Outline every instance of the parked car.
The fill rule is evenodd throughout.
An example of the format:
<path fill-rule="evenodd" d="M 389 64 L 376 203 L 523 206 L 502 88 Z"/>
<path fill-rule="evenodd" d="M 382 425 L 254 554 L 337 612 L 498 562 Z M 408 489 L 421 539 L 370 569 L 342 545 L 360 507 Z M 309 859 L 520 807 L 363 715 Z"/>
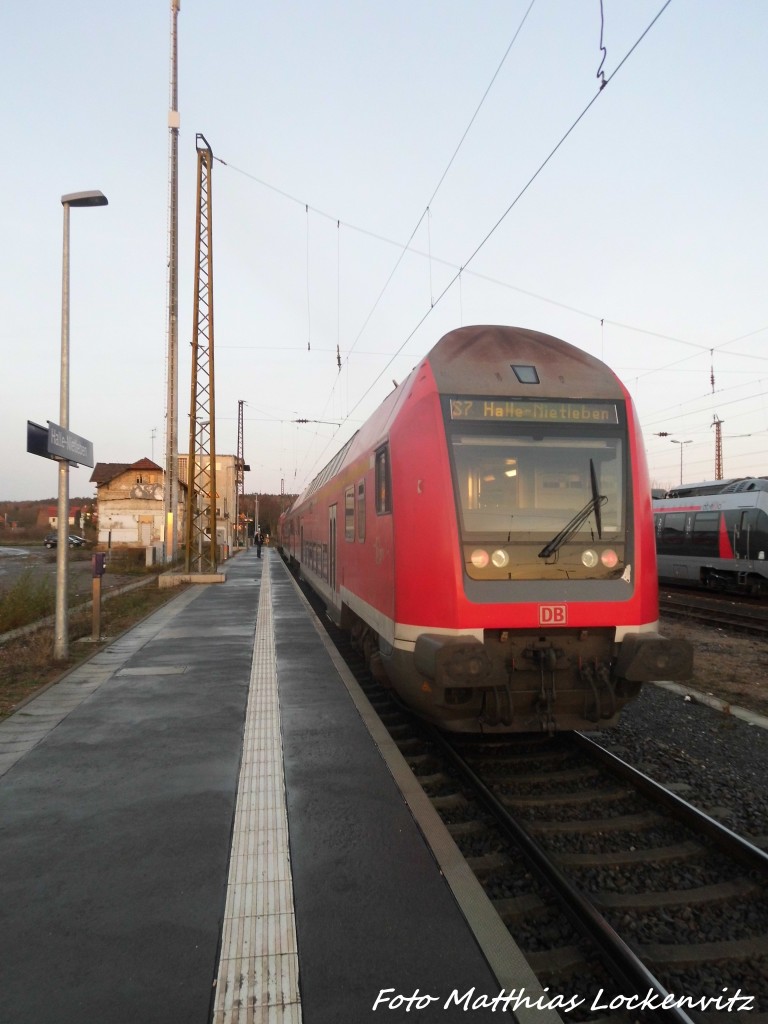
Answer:
<path fill-rule="evenodd" d="M 43 542 L 45 547 L 49 549 L 57 547 L 58 535 L 55 531 L 46 535 Z M 70 548 L 80 547 L 84 546 L 86 542 L 85 538 L 77 535 L 69 535 L 68 540 Z"/>

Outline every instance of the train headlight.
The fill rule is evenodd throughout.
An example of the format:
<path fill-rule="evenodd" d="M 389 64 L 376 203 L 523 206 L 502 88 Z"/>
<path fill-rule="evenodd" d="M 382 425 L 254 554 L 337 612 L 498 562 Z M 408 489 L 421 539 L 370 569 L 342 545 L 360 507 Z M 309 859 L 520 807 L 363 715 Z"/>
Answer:
<path fill-rule="evenodd" d="M 495 568 L 505 568 L 509 563 L 509 554 L 504 549 L 496 549 L 491 556 L 491 561 Z"/>
<path fill-rule="evenodd" d="M 470 559 L 471 563 L 475 568 L 482 569 L 488 566 L 489 562 L 489 557 L 488 552 L 482 549 L 475 549 L 471 554 Z"/>
<path fill-rule="evenodd" d="M 598 555 L 593 549 L 587 549 L 582 553 L 581 558 L 582 564 L 587 568 L 594 568 L 598 562 Z"/>
<path fill-rule="evenodd" d="M 601 563 L 607 568 L 614 568 L 618 562 L 618 556 L 616 552 L 611 549 L 606 549 L 601 555 Z"/>

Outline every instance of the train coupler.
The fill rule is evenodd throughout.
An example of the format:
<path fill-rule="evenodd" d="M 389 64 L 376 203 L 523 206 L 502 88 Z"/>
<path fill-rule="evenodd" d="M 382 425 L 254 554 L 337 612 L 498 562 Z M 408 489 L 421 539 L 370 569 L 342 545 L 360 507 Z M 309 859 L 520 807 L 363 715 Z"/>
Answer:
<path fill-rule="evenodd" d="M 585 709 L 584 716 L 587 720 L 596 723 L 602 719 L 611 719 L 617 711 L 617 703 L 615 690 L 608 666 L 603 663 L 582 663 L 579 668 L 579 675 L 586 692 L 591 692 L 593 699 L 592 707 Z"/>
<path fill-rule="evenodd" d="M 511 687 L 507 685 L 490 687 L 483 690 L 483 698 L 482 711 L 479 717 L 480 724 L 494 727 L 501 726 L 511 727 L 514 715 L 514 707 Z"/>

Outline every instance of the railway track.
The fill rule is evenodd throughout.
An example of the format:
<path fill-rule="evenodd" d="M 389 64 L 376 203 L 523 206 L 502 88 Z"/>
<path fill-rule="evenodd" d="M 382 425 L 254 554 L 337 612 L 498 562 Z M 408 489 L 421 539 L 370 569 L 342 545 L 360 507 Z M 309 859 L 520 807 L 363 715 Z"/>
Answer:
<path fill-rule="evenodd" d="M 579 734 L 555 738 L 519 737 L 483 743 L 446 737 L 409 720 L 407 714 L 390 708 L 382 713 L 410 766 L 543 986 L 559 994 L 571 1020 L 710 1022 L 740 1017 L 716 1015 L 747 1009 L 754 1024 L 768 1019 L 768 855 Z M 384 697 L 371 696 L 383 707 Z"/>
<path fill-rule="evenodd" d="M 751 1009 L 760 997 L 760 1013 L 768 1012 L 765 987 L 768 941 L 768 856 L 584 737 L 575 735 L 550 741 L 534 739 L 497 742 L 489 748 L 432 734 L 431 740 L 447 757 L 461 785 L 456 794 L 437 797 L 437 806 L 455 815 L 463 803 L 466 820 L 445 822 L 452 835 L 467 857 L 542 983 L 585 1000 L 583 1005 L 622 1009 L 630 997 L 654 993 L 648 1001 L 653 1007 L 687 997 L 683 1007 L 670 1006 L 661 1019 L 681 1021 L 714 1019 L 697 1011 L 701 999 L 720 1009 L 739 990 L 751 994 Z M 544 885 L 544 892 L 524 891 L 509 898 L 506 876 L 518 850 Z M 476 800 L 485 808 L 498 832 L 512 843 L 512 857 L 505 843 L 477 856 L 476 842 L 488 825 L 470 809 Z M 575 938 L 556 920 L 555 903 L 573 925 Z M 548 934 L 557 942 L 538 949 Z"/>
<path fill-rule="evenodd" d="M 709 625 L 768 638 L 768 607 L 753 600 L 746 600 L 731 596 L 716 596 L 709 594 L 705 595 L 689 589 L 672 590 L 668 588 L 660 592 L 659 604 L 662 615 L 673 618 L 694 620 Z"/>
<path fill-rule="evenodd" d="M 367 674 L 362 658 L 330 623 L 327 629 L 518 946 L 567 1021 L 619 1024 L 660 1020 L 684 1024 L 723 1024 L 748 1011 L 751 1024 L 768 1024 L 768 855 L 585 737 L 575 733 L 551 737 L 448 738 L 414 719 Z"/>
<path fill-rule="evenodd" d="M 680 1024 L 729 1024 L 743 1017 L 753 1024 L 768 1024 L 768 854 L 579 733 L 553 736 L 447 737 L 417 720 L 370 676 L 361 655 L 318 609 L 334 643 L 392 737 L 493 906 L 563 1018 L 570 1022 L 612 1024 L 664 1021 Z"/>

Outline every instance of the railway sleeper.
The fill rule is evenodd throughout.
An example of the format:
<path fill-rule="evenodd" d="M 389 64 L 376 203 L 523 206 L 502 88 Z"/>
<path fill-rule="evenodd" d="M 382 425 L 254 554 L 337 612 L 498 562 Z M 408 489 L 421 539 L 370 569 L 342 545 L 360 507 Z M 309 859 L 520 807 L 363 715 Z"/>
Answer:
<path fill-rule="evenodd" d="M 603 853 L 555 854 L 552 859 L 561 865 L 571 867 L 624 866 L 652 863 L 680 861 L 702 856 L 702 846 L 693 840 L 681 843 L 665 847 L 619 851 Z"/>
<path fill-rule="evenodd" d="M 457 839 L 482 835 L 489 832 L 488 825 L 478 819 L 468 821 L 447 823 L 446 827 L 452 838 Z"/>
<path fill-rule="evenodd" d="M 515 922 L 527 920 L 531 917 L 543 915 L 549 911 L 549 906 L 536 894 L 531 893 L 515 897 L 503 897 L 492 901 L 493 907 L 507 926 L 513 925 Z"/>
<path fill-rule="evenodd" d="M 535 796 L 520 796 L 499 794 L 499 800 L 506 806 L 512 808 L 520 808 L 551 807 L 563 805 L 586 805 L 596 803 L 610 803 L 631 797 L 635 794 L 631 788 L 623 787 L 599 792 L 591 791 L 576 793 L 557 793 Z M 582 822 L 582 827 L 589 826 L 589 822 Z"/>
<path fill-rule="evenodd" d="M 698 944 L 650 944 L 639 946 L 637 950 L 640 957 L 650 966 L 668 968 L 672 966 L 679 967 L 695 967 L 699 965 L 761 959 L 765 957 L 766 937 L 764 936 Z"/>
<path fill-rule="evenodd" d="M 465 797 L 458 793 L 444 796 L 440 796 L 431 798 L 431 803 L 437 811 L 443 811 L 448 812 L 466 809 L 470 805 Z"/>
<path fill-rule="evenodd" d="M 539 952 L 525 952 L 526 960 L 540 981 L 545 983 L 554 981 L 563 976 L 569 977 L 578 970 L 585 970 L 589 968 L 593 960 L 583 947 L 576 945 L 571 945 L 556 949 Z"/>
<path fill-rule="evenodd" d="M 507 856 L 496 852 L 492 852 L 487 854 L 467 857 L 466 862 L 474 874 L 480 879 L 484 878 L 496 871 L 502 870 L 508 868 L 509 860 Z"/>
<path fill-rule="evenodd" d="M 601 772 L 599 768 L 594 766 L 586 766 L 577 768 L 548 771 L 545 777 L 540 771 L 528 773 L 523 773 L 516 770 L 516 762 L 512 759 L 507 760 L 499 759 L 493 761 L 493 768 L 508 766 L 513 769 L 510 774 L 510 781 L 517 785 L 525 786 L 540 784 L 545 780 L 547 785 L 557 785 L 575 782 L 585 782 L 592 779 L 600 779 Z M 541 759 L 536 760 L 541 764 Z"/>
<path fill-rule="evenodd" d="M 544 835 L 549 834 L 615 833 L 625 831 L 639 831 L 652 828 L 666 820 L 663 816 L 650 812 L 633 815 L 627 815 L 618 817 L 592 820 L 531 822 L 526 822 L 526 830 L 534 834 Z"/>
<path fill-rule="evenodd" d="M 599 907 L 606 910 L 621 909 L 649 910 L 674 907 L 687 907 L 695 905 L 704 905 L 761 895 L 763 890 L 761 885 L 747 879 L 736 880 L 672 892 L 614 893 L 605 892 L 592 895 L 591 899 Z"/>

